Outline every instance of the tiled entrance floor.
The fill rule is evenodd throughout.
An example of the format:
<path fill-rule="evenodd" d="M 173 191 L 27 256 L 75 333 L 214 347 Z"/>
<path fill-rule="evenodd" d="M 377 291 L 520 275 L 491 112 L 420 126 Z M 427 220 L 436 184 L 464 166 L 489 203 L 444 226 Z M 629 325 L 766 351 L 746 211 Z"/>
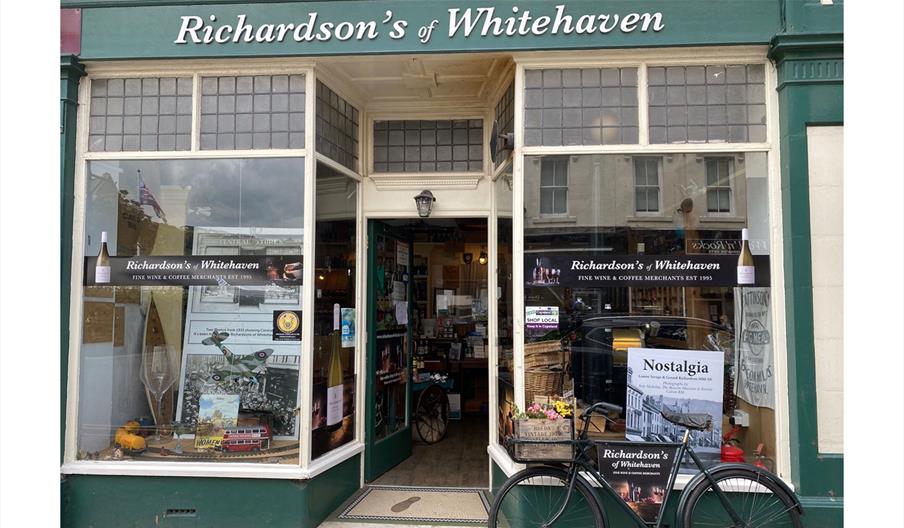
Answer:
<path fill-rule="evenodd" d="M 374 481 L 374 485 L 391 485 L 441 487 L 464 487 L 487 488 L 489 484 L 489 476 L 487 446 L 488 438 L 488 419 L 484 416 L 465 417 L 460 421 L 451 421 L 447 436 L 441 441 L 432 445 L 425 445 L 414 435 L 412 454 L 409 458 Z"/>

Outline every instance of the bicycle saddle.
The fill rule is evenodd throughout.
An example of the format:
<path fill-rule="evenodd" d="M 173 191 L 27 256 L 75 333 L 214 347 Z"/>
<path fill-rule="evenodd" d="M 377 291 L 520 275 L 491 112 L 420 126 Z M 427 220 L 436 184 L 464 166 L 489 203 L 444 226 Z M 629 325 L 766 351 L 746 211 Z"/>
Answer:
<path fill-rule="evenodd" d="M 710 430 L 712 426 L 712 419 L 711 415 L 703 413 L 675 413 L 663 408 L 660 413 L 666 420 L 674 424 L 682 426 L 694 430 Z"/>

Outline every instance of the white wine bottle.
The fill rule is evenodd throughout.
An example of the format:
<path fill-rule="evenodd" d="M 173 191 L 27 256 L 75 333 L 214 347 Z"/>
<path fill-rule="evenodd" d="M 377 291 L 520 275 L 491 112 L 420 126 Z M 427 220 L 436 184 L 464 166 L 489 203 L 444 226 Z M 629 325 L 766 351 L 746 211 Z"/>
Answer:
<path fill-rule="evenodd" d="M 747 228 L 742 228 L 742 246 L 738 260 L 737 271 L 737 279 L 739 285 L 750 285 L 755 284 L 755 270 L 753 256 L 749 247 L 749 233 Z"/>
<path fill-rule="evenodd" d="M 110 258 L 107 247 L 107 232 L 102 230 L 101 237 L 101 247 L 96 261 L 95 274 L 95 284 L 108 284 L 111 280 L 111 273 Z"/>
<path fill-rule="evenodd" d="M 327 419 L 326 427 L 328 431 L 335 431 L 341 426 L 343 415 L 343 373 L 341 357 L 340 304 L 334 304 L 333 311 L 333 330 L 330 336 L 330 347 L 331 351 L 328 375 L 327 402 Z"/>

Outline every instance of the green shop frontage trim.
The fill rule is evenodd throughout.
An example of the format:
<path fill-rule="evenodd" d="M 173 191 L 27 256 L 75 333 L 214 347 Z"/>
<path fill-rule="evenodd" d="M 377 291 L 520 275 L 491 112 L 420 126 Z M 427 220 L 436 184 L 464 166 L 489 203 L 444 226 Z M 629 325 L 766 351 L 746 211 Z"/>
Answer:
<path fill-rule="evenodd" d="M 600 401 L 622 408 L 592 434 L 598 441 L 674 442 L 683 434 L 662 413 L 706 413 L 713 430 L 694 432 L 689 441 L 704 465 L 743 460 L 774 472 L 802 501 L 804 526 L 842 526 L 844 457 L 841 438 L 840 325 L 824 307 L 840 301 L 841 275 L 823 265 L 842 232 L 820 213 L 843 179 L 834 157 L 843 131 L 843 3 L 796 0 L 439 1 L 373 0 L 230 3 L 221 1 L 64 0 L 61 59 L 62 441 L 63 526 L 240 526 L 257 523 L 315 528 L 368 484 L 484 488 L 491 496 L 520 465 L 505 439 L 544 428 L 527 417 L 573 415 Z M 612 487 L 636 512 L 663 499 L 662 493 L 626 482 Z M 663 518 L 669 527 L 691 473 L 682 466 Z M 628 522 L 611 503 L 609 525 Z"/>

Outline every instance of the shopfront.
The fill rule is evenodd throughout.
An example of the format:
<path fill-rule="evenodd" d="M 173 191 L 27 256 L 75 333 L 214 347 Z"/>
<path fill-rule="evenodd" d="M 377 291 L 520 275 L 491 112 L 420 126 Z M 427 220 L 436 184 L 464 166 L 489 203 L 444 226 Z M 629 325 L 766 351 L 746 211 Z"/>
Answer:
<path fill-rule="evenodd" d="M 567 399 L 577 410 L 602 400 L 624 408 L 599 438 L 673 442 L 680 433 L 659 412 L 708 412 L 715 428 L 694 438 L 695 448 L 708 463 L 734 455 L 767 467 L 795 489 L 807 510 L 807 526 L 841 526 L 843 452 L 832 439 L 821 317 L 819 278 L 811 241 L 824 234 L 814 184 L 842 125 L 841 6 L 792 1 L 706 2 L 421 3 L 389 0 L 203 5 L 63 1 L 62 17 L 76 34 L 65 37 L 62 71 L 64 273 L 64 447 L 62 455 L 64 522 L 70 525 L 243 525 L 251 522 L 314 527 L 367 484 L 494 489 L 519 468 L 503 445 L 516 415 L 532 406 Z M 738 267 L 745 232 L 754 270 Z"/>

